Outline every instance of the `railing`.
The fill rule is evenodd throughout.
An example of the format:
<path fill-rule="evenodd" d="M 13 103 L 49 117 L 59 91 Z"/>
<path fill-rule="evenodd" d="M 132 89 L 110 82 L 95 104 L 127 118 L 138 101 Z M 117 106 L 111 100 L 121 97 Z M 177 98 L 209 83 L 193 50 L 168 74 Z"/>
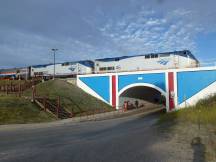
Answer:
<path fill-rule="evenodd" d="M 62 119 L 71 118 L 75 116 L 86 116 L 103 113 L 113 111 L 112 109 L 106 109 L 108 110 L 100 109 L 95 109 L 84 111 L 82 112 L 81 108 L 79 113 L 74 113 L 72 108 L 71 111 L 70 111 L 62 106 L 60 101 L 60 97 L 59 96 L 55 99 L 51 99 L 47 97 L 39 96 L 36 93 L 36 88 L 34 85 L 32 88 L 32 102 L 36 103 L 40 108 L 43 111 L 49 112 L 57 118 Z M 73 104 L 76 105 L 76 103 Z"/>
<path fill-rule="evenodd" d="M 51 113 L 53 115 L 57 118 L 62 119 L 70 118 L 75 117 L 85 117 L 93 115 L 102 114 L 115 111 L 122 112 L 126 110 L 120 109 L 117 110 L 113 109 L 93 109 L 82 112 L 77 113 L 73 112 L 73 110 L 70 111 L 65 108 L 62 107 L 60 101 L 60 97 L 56 97 L 58 98 L 54 100 L 52 99 L 47 98 L 49 97 L 39 97 L 34 95 L 33 94 L 34 98 L 32 101 L 37 104 L 40 108 L 40 110 Z"/>
<path fill-rule="evenodd" d="M 8 85 L 8 83 L 3 85 L 0 85 L 0 92 L 3 92 L 7 94 L 15 94 L 19 96 L 21 96 L 21 95 L 23 92 L 24 91 L 31 88 L 33 86 L 41 82 L 41 80 L 37 79 L 38 80 L 25 81 L 24 83 L 20 83 L 16 84 L 11 82 L 10 81 Z"/>
<path fill-rule="evenodd" d="M 55 116 L 57 118 L 62 119 L 71 118 L 73 115 L 73 113 L 68 111 L 69 110 L 64 109 L 60 104 L 60 97 L 57 98 L 54 104 L 51 99 L 50 99 L 46 97 L 34 97 L 33 102 L 35 102 L 39 107 L 40 105 L 41 110 L 46 111 L 44 112 L 48 112 Z"/>

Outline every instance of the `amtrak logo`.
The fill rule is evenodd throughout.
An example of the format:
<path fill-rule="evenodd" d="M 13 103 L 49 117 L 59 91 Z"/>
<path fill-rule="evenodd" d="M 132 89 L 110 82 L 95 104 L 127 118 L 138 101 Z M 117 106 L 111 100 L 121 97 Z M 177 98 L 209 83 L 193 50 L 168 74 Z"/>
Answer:
<path fill-rule="evenodd" d="M 70 67 L 69 70 L 74 71 L 75 71 L 76 68 L 74 67 Z"/>
<path fill-rule="evenodd" d="M 138 77 L 138 80 L 143 80 L 143 77 Z"/>
<path fill-rule="evenodd" d="M 169 61 L 167 60 L 162 60 L 164 59 L 157 61 L 159 64 L 163 65 L 167 65 Z"/>

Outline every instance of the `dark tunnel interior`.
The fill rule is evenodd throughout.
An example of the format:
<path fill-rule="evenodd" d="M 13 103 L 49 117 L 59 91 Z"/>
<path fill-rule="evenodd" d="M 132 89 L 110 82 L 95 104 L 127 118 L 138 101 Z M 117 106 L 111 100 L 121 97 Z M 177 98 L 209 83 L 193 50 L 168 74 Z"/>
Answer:
<path fill-rule="evenodd" d="M 126 98 L 130 98 L 142 100 L 152 103 L 157 104 L 165 104 L 165 96 L 162 95 L 161 92 L 153 88 L 144 86 L 138 86 L 130 88 L 122 93 L 120 97 Z"/>

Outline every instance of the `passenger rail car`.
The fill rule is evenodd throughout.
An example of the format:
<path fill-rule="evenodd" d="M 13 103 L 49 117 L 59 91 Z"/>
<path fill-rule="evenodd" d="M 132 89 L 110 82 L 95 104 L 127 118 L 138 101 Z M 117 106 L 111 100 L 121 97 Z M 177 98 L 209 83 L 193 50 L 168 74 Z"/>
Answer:
<path fill-rule="evenodd" d="M 58 77 L 71 77 L 75 76 L 79 74 L 89 74 L 93 72 L 93 68 L 94 64 L 93 61 L 87 60 L 84 61 L 72 62 L 59 63 L 55 64 L 55 76 Z M 54 72 L 54 65 L 52 64 L 48 64 L 46 65 L 41 65 L 31 66 L 31 77 L 42 77 L 40 76 L 48 77 L 53 76 Z"/>
<path fill-rule="evenodd" d="M 28 73 L 28 68 L 12 68 L 10 69 L 0 69 L 0 79 L 25 79 L 23 78 L 28 79 L 28 75 L 29 71 Z"/>
<path fill-rule="evenodd" d="M 199 62 L 189 50 L 185 50 L 183 51 L 179 51 L 162 53 L 148 54 L 144 55 L 128 56 L 117 57 L 113 58 L 109 58 L 99 59 L 95 60 L 95 73 L 117 72 L 129 71 L 146 70 L 148 70 L 167 69 L 176 68 L 182 68 L 197 67 L 199 66 Z"/>

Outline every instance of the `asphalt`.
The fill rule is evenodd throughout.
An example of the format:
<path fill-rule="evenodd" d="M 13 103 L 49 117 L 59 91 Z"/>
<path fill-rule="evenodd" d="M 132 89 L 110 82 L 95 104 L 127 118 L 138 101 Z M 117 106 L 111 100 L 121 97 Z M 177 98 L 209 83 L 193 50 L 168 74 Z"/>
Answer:
<path fill-rule="evenodd" d="M 48 127 L 39 127 L 28 129 L 0 129 L 0 162 L 118 162 L 135 162 L 143 161 L 152 162 L 161 162 L 169 161 L 170 157 L 167 153 L 167 149 L 161 142 L 165 139 L 158 134 L 158 129 L 156 123 L 158 119 L 158 113 L 145 116 L 132 116 L 123 118 L 113 119 L 102 121 L 96 121 L 77 123 L 68 123 L 66 124 Z"/>

